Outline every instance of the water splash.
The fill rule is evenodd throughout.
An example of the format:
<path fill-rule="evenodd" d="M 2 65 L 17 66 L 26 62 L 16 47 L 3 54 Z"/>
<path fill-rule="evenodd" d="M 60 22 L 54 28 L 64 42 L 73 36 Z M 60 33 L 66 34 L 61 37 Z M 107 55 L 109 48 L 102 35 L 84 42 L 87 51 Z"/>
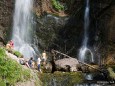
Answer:
<path fill-rule="evenodd" d="M 90 54 L 90 62 L 94 62 L 93 55 L 93 54 L 89 48 L 87 47 L 88 41 L 88 35 L 89 21 L 90 23 L 89 18 L 89 7 L 90 9 L 89 4 L 89 0 L 86 0 L 86 6 L 84 18 L 84 39 L 82 45 L 81 49 L 80 47 L 79 56 L 79 60 L 83 62 L 86 62 L 84 61 L 88 58 L 86 58 L 87 56 L 87 52 L 91 53 Z"/>
<path fill-rule="evenodd" d="M 33 7 L 33 0 L 16 0 L 15 5 L 15 10 L 13 20 L 13 28 L 12 39 L 14 42 L 14 49 L 21 52 L 24 56 L 25 57 L 27 58 L 34 57 L 36 53 L 32 46 L 30 45 L 32 45 L 34 41 L 33 37 L 34 39 L 34 34 L 33 23 L 32 25 L 33 21 L 32 11 Z"/>
<path fill-rule="evenodd" d="M 80 58 L 79 59 L 80 61 L 88 63 L 89 62 L 94 62 L 93 55 L 92 51 L 86 47 L 81 47 L 80 51 L 79 52 L 79 56 Z"/>
<path fill-rule="evenodd" d="M 85 74 L 85 79 L 88 80 L 93 80 L 93 78 L 92 74 Z"/>

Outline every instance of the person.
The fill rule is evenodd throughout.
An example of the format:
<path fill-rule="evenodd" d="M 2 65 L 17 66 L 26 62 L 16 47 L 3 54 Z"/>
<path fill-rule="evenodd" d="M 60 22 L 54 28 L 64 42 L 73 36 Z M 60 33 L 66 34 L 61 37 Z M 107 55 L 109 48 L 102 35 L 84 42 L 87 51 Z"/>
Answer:
<path fill-rule="evenodd" d="M 14 44 L 12 40 L 10 41 L 8 41 L 7 45 L 6 43 L 6 48 L 8 51 L 12 51 L 14 47 Z"/>
<path fill-rule="evenodd" d="M 32 69 L 35 69 L 35 61 L 33 59 L 32 64 Z"/>
<path fill-rule="evenodd" d="M 6 49 L 9 50 L 11 49 L 10 43 L 9 41 L 6 45 Z"/>
<path fill-rule="evenodd" d="M 12 39 L 9 43 L 12 49 L 14 48 L 14 43 Z"/>
<path fill-rule="evenodd" d="M 43 53 L 42 52 L 43 63 L 45 66 L 47 58 L 47 57 L 45 49 Z"/>
<path fill-rule="evenodd" d="M 40 66 L 41 62 L 41 60 L 39 56 L 38 55 L 37 63 L 38 71 L 41 72 Z"/>
<path fill-rule="evenodd" d="M 27 60 L 26 59 L 25 64 L 29 69 L 30 67 Z"/>
<path fill-rule="evenodd" d="M 28 62 L 28 63 L 31 69 L 32 67 L 33 57 L 31 57 Z"/>
<path fill-rule="evenodd" d="M 6 49 L 7 51 L 12 53 L 13 51 L 12 47 L 10 43 L 10 41 L 8 41 L 8 43 L 6 45 Z"/>
<path fill-rule="evenodd" d="M 19 62 L 21 65 L 25 65 L 25 60 L 23 56 L 23 54 L 20 59 L 19 57 Z"/>

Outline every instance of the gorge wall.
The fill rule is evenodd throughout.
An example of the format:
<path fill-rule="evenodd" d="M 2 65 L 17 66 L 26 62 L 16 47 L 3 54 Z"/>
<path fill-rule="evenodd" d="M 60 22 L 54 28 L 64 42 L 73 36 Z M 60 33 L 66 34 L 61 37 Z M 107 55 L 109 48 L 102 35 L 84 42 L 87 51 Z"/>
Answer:
<path fill-rule="evenodd" d="M 84 0 L 69 0 L 71 1 L 65 0 L 60 0 L 61 5 L 64 5 L 64 9 L 62 10 L 58 10 L 56 9 L 51 1 L 54 1 L 52 0 L 35 0 L 33 12 L 35 17 L 36 25 L 36 29 L 38 40 L 38 46 L 39 46 L 41 50 L 45 49 L 49 50 L 53 48 L 61 51 L 66 53 L 67 54 L 74 56 L 74 53 L 76 53 L 76 48 L 78 49 L 80 46 L 82 39 L 83 30 L 83 26 L 84 20 L 83 21 L 84 13 L 84 9 L 85 5 Z M 92 47 L 96 42 L 100 43 L 99 42 L 106 44 L 113 43 L 115 42 L 115 38 L 114 34 L 115 30 L 115 0 L 90 0 L 90 27 L 89 32 L 90 38 L 89 43 Z M 3 43 L 3 39 L 6 42 L 10 35 L 12 30 L 12 26 L 13 16 L 14 6 L 15 0 L 1 0 L 0 3 L 0 33 L 1 43 Z"/>
<path fill-rule="evenodd" d="M 14 0 L 0 0 L 0 43 L 2 46 L 3 42 L 7 42 L 6 41 L 6 36 L 9 32 L 10 30 L 11 32 L 12 24 L 13 15 L 14 3 L 15 3 Z M 6 43 L 4 43 L 4 44 L 5 44 Z"/>

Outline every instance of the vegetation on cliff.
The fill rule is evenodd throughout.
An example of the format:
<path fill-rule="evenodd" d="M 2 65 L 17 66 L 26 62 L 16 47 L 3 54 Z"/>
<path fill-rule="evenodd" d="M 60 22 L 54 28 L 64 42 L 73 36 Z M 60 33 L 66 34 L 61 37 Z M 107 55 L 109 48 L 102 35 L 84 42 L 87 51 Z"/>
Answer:
<path fill-rule="evenodd" d="M 11 59 L 6 55 L 5 50 L 6 49 L 0 48 L 0 85 L 4 86 L 8 85 L 12 85 L 19 81 L 29 80 L 27 79 L 31 78 L 30 70 L 27 69 L 23 69 L 22 66 L 15 61 Z"/>
<path fill-rule="evenodd" d="M 52 3 L 55 9 L 59 11 L 60 10 L 64 10 L 64 6 L 59 3 L 60 2 L 56 0 L 52 0 Z"/>

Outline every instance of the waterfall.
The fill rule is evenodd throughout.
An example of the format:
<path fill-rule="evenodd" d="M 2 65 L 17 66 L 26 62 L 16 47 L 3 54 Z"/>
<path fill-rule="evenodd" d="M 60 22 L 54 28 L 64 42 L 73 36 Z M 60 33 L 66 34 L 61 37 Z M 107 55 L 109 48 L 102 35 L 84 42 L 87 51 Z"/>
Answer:
<path fill-rule="evenodd" d="M 33 20 L 32 12 L 33 6 L 33 0 L 15 0 L 15 10 L 13 20 L 13 26 L 12 39 L 14 42 L 14 49 L 20 52 L 24 55 L 24 57 L 28 58 L 33 57 L 36 55 L 34 48 L 32 46 L 34 43 L 33 44 L 34 40 L 34 35 Z"/>
<path fill-rule="evenodd" d="M 87 47 L 88 45 L 88 36 L 89 22 L 90 22 L 89 19 L 89 7 L 90 9 L 89 4 L 89 0 L 86 0 L 86 4 L 84 18 L 84 37 L 83 41 L 82 46 L 79 51 L 79 60 L 83 62 L 85 62 L 86 59 L 88 59 L 88 62 L 94 62 L 93 55 L 93 54 L 89 48 Z M 88 55 L 90 55 L 89 59 L 88 56 Z"/>

